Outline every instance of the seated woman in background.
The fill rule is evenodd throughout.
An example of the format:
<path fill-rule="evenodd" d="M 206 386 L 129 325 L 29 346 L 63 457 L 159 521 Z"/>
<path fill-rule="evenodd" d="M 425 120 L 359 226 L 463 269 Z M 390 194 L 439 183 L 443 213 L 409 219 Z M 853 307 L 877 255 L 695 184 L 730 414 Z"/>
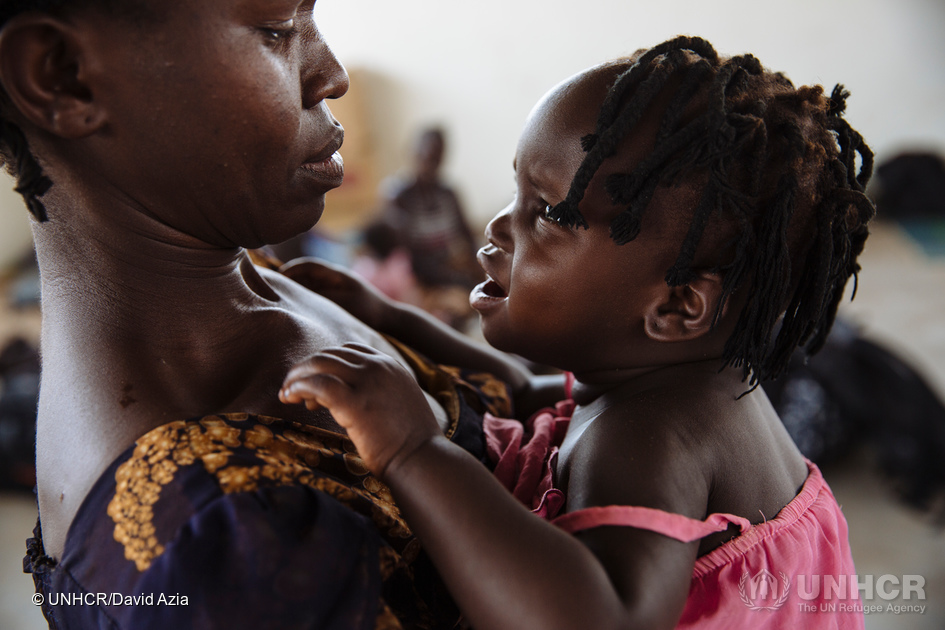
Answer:
<path fill-rule="evenodd" d="M 289 365 L 326 347 L 357 340 L 392 356 L 415 374 L 437 419 L 454 441 L 482 457 L 481 415 L 487 410 L 508 414 L 509 395 L 527 394 L 530 375 L 517 364 L 452 336 L 471 370 L 445 370 L 359 322 L 340 308 L 275 271 L 254 265 L 245 249 L 283 241 L 314 226 L 323 211 L 325 193 L 342 182 L 342 130 L 325 103 L 346 93 L 348 77 L 313 23 L 313 0 L 274 3 L 267 0 L 21 2 L 0 1 L 0 144 L 4 160 L 29 208 L 42 278 L 43 366 L 37 433 L 37 471 L 40 520 L 25 565 L 45 599 L 44 612 L 52 628 L 261 627 L 298 628 L 452 627 L 457 615 L 384 486 L 372 478 L 331 416 L 281 404 L 276 396 Z M 411 319 L 424 316 L 405 307 L 401 339 L 410 343 Z"/>

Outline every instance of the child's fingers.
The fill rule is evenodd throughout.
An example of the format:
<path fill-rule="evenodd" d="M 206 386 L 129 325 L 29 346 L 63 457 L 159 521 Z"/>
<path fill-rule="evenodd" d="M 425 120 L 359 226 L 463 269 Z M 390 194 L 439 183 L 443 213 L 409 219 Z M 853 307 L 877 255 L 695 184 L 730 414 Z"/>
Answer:
<path fill-rule="evenodd" d="M 355 342 L 349 342 L 341 346 L 328 348 L 319 353 L 334 356 L 352 365 L 361 366 L 374 362 L 382 362 L 393 359 L 389 356 L 367 345 Z"/>
<path fill-rule="evenodd" d="M 327 373 L 315 373 L 302 378 L 297 379 L 280 390 L 279 397 L 282 402 L 292 404 L 304 402 L 307 408 L 311 410 L 324 406 L 330 408 L 337 405 L 338 401 L 346 398 L 350 393 L 350 389 L 344 381 L 333 374 Z"/>
<path fill-rule="evenodd" d="M 302 402 L 298 394 L 292 395 L 291 390 L 294 383 L 311 377 L 318 374 L 330 374 L 350 387 L 355 387 L 373 367 L 384 361 L 386 356 L 366 345 L 351 343 L 344 346 L 325 349 L 291 368 L 284 380 L 279 396 L 283 402 Z"/>
<path fill-rule="evenodd" d="M 351 342 L 339 347 L 332 347 L 324 350 L 319 354 L 326 354 L 337 357 L 353 365 L 359 366 L 374 361 L 381 360 L 388 356 L 366 345 Z"/>
<path fill-rule="evenodd" d="M 290 369 L 285 378 L 283 385 L 287 386 L 297 379 L 304 378 L 317 373 L 331 373 L 346 381 L 353 377 L 354 373 L 362 363 L 354 356 L 340 356 L 332 351 L 339 350 L 334 348 L 320 352 L 297 364 Z"/>
<path fill-rule="evenodd" d="M 298 383 L 303 383 L 318 377 L 330 377 L 339 383 L 350 388 L 350 384 L 356 381 L 356 372 L 359 367 L 331 354 L 320 353 L 293 367 L 287 375 L 278 394 L 280 400 L 285 403 L 290 404 L 306 402 L 312 398 L 308 395 L 311 388 L 295 387 Z"/>
<path fill-rule="evenodd" d="M 343 346 L 327 348 L 292 368 L 286 378 L 286 382 L 300 373 L 304 373 L 308 370 L 324 371 L 332 371 L 350 384 L 354 384 L 352 379 L 356 379 L 360 376 L 363 369 L 386 363 L 392 363 L 393 359 L 369 346 L 357 343 L 347 343 Z"/>
<path fill-rule="evenodd" d="M 340 348 L 344 349 L 353 350 L 360 353 L 376 357 L 385 357 L 387 356 L 371 346 L 358 342 L 347 342 Z"/>

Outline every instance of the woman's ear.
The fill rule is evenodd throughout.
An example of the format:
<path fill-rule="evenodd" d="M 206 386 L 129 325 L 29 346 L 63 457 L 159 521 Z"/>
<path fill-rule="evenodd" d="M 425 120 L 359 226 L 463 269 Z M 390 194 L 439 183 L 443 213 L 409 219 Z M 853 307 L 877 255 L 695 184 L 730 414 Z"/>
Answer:
<path fill-rule="evenodd" d="M 29 123 L 60 137 L 73 139 L 88 136 L 100 128 L 104 122 L 104 113 L 93 97 L 93 93 L 86 81 L 87 52 L 80 37 L 71 25 L 53 16 L 31 13 L 14 16 L 0 31 L 0 80 L 12 104 Z"/>
<path fill-rule="evenodd" d="M 692 340 L 708 333 L 716 322 L 716 313 L 722 294 L 722 278 L 718 273 L 707 271 L 693 270 L 694 277 L 689 283 L 675 287 L 667 286 L 651 304 L 644 317 L 644 328 L 648 337 L 654 341 L 671 342 Z M 727 308 L 727 301 L 718 318 L 723 317 Z"/>

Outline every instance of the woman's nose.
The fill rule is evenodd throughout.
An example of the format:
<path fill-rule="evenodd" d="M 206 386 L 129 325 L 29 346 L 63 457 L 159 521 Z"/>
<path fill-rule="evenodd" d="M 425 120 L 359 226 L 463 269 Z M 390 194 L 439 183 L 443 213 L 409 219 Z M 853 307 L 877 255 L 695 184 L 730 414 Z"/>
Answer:
<path fill-rule="evenodd" d="M 332 99 L 342 97 L 349 89 L 349 78 L 347 72 L 316 28 L 315 33 L 315 42 L 303 53 L 305 57 L 302 68 L 303 106 L 307 109 L 314 107 L 325 99 Z"/>

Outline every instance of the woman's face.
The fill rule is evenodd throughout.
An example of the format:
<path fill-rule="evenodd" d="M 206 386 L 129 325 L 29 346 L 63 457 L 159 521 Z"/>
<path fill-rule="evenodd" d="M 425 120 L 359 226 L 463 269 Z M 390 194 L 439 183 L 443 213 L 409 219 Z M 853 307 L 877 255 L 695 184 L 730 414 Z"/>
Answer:
<path fill-rule="evenodd" d="M 101 15 L 82 15 L 90 43 L 99 49 L 100 67 L 93 67 L 95 94 L 107 110 L 107 124 L 91 142 L 93 165 L 127 200 L 167 225 L 215 247 L 254 246 L 282 241 L 311 227 L 324 211 L 324 193 L 340 185 L 343 171 L 338 153 L 344 131 L 330 113 L 325 99 L 341 97 L 349 87 L 347 75 L 318 31 L 313 18 L 314 0 L 157 0 L 147 3 L 155 15 L 136 23 Z"/>

